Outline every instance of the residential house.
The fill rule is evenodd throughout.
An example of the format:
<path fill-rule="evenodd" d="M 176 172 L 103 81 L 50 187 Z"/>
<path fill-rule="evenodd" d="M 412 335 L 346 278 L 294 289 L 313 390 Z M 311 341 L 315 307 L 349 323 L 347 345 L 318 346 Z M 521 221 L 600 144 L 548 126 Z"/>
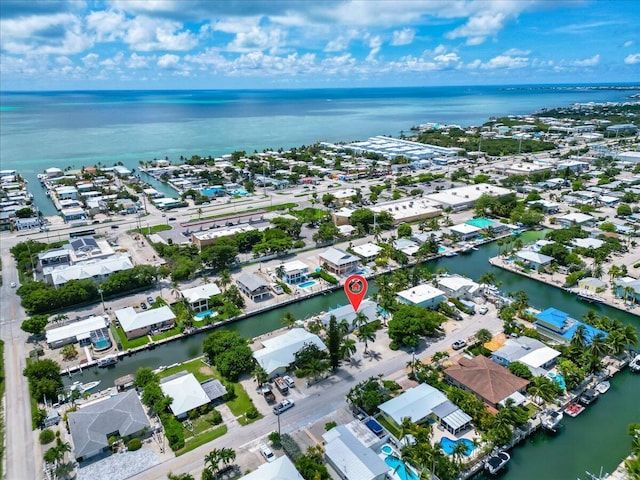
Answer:
<path fill-rule="evenodd" d="M 606 287 L 606 283 L 598 278 L 592 277 L 586 277 L 578 280 L 578 288 L 587 292 L 592 293 L 599 293 L 603 291 Z"/>
<path fill-rule="evenodd" d="M 113 311 L 120 325 L 123 329 L 128 339 L 131 339 L 147 335 L 153 331 L 161 331 L 173 328 L 175 324 L 176 317 L 168 306 L 162 306 L 162 307 L 150 309 L 142 312 L 138 312 L 132 307 L 128 307 Z"/>
<path fill-rule="evenodd" d="M 515 253 L 515 257 L 523 262 L 528 268 L 535 269 L 540 269 L 541 267 L 545 267 L 551 264 L 554 259 L 553 257 L 536 252 L 532 250 L 521 250 Z"/>
<path fill-rule="evenodd" d="M 293 462 L 289 459 L 287 455 L 282 455 L 273 461 L 262 464 L 255 470 L 241 477 L 239 480 L 304 480 L 296 468 Z"/>
<path fill-rule="evenodd" d="M 132 269 L 133 265 L 128 254 L 120 254 L 105 258 L 93 259 L 76 263 L 72 265 L 68 265 L 62 264 L 43 268 L 43 277 L 44 281 L 57 287 L 61 286 L 71 280 L 81 280 L 90 279 L 97 282 L 104 280 L 114 273 L 126 270 Z"/>
<path fill-rule="evenodd" d="M 563 216 L 557 217 L 556 220 L 561 226 L 565 227 L 569 227 L 573 225 L 586 226 L 593 226 L 596 219 L 593 216 L 586 214 L 574 212 Z"/>
<path fill-rule="evenodd" d="M 357 256 L 341 250 L 331 247 L 326 250 L 326 251 L 319 254 L 319 259 L 320 265 L 330 272 L 340 276 L 356 270 L 360 264 L 360 258 Z"/>
<path fill-rule="evenodd" d="M 556 350 L 547 346 L 538 340 L 525 336 L 515 338 L 508 338 L 503 346 L 492 353 L 491 358 L 494 362 L 507 367 L 514 362 L 519 362 L 527 366 L 535 376 L 546 375 L 547 371 L 553 366 L 560 353 Z"/>
<path fill-rule="evenodd" d="M 640 300 L 640 280 L 632 277 L 625 276 L 620 278 L 616 279 L 614 283 L 615 287 L 615 293 L 617 296 L 626 300 L 632 300 L 635 302 Z"/>
<path fill-rule="evenodd" d="M 58 348 L 71 343 L 79 343 L 80 347 L 88 346 L 93 344 L 97 350 L 102 350 L 111 345 L 108 329 L 108 318 L 101 316 L 92 316 L 87 319 L 48 329 L 45 333 L 46 337 L 46 342 L 49 348 Z"/>
<path fill-rule="evenodd" d="M 208 283 L 188 289 L 180 290 L 180 293 L 183 299 L 188 303 L 190 308 L 196 313 L 207 311 L 209 310 L 209 300 L 212 296 L 219 295 L 221 292 L 220 288 L 214 283 Z"/>
<path fill-rule="evenodd" d="M 474 226 L 464 223 L 449 227 L 451 234 L 457 236 L 460 241 L 468 241 L 476 238 L 480 236 L 482 229 Z"/>
<path fill-rule="evenodd" d="M 308 278 L 309 272 L 309 266 L 300 260 L 292 260 L 294 261 L 287 262 L 276 268 L 276 274 L 287 283 L 292 284 L 296 284 L 304 282 Z"/>
<path fill-rule="evenodd" d="M 390 467 L 372 449 L 368 448 L 344 425 L 340 425 L 331 429 L 323 435 L 325 456 L 328 462 L 341 478 L 347 480 L 386 480 Z"/>
<path fill-rule="evenodd" d="M 571 240 L 571 244 L 575 247 L 590 249 L 596 249 L 602 247 L 605 243 L 604 241 L 596 238 L 575 238 Z"/>
<path fill-rule="evenodd" d="M 431 420 L 438 420 L 446 430 L 455 435 L 459 432 L 469 427 L 473 419 L 447 399 L 446 395 L 439 390 L 427 384 L 419 384 L 418 386 L 408 389 L 401 394 L 383 403 L 378 407 L 384 415 L 400 426 L 405 418 L 409 418 L 412 423 L 419 424 Z"/>
<path fill-rule="evenodd" d="M 400 238 L 393 241 L 392 244 L 393 248 L 403 253 L 408 256 L 413 256 L 418 252 L 419 248 L 419 244 L 416 242 L 407 238 Z"/>
<path fill-rule="evenodd" d="M 186 371 L 182 371 L 162 379 L 160 383 L 160 387 L 164 395 L 170 397 L 172 401 L 170 408 L 173 414 L 179 419 L 185 418 L 190 411 L 208 404 L 213 400 L 193 374 Z M 209 390 L 217 395 L 215 398 L 219 398 L 226 393 L 226 388 L 217 381 L 217 386 L 214 382 Z M 223 389 L 224 393 L 221 393 Z"/>
<path fill-rule="evenodd" d="M 447 298 L 453 298 L 471 300 L 482 293 L 480 285 L 472 280 L 466 277 L 458 275 L 450 275 L 446 276 L 439 276 L 437 280 L 438 288 L 443 291 Z"/>
<path fill-rule="evenodd" d="M 80 462 L 109 451 L 111 447 L 109 439 L 113 437 L 126 440 L 137 437 L 143 437 L 150 433 L 150 423 L 135 389 L 130 391 L 106 398 L 100 401 L 81 407 L 76 411 L 67 413 L 69 430 L 71 435 L 75 459 Z"/>
<path fill-rule="evenodd" d="M 254 302 L 259 301 L 267 297 L 271 296 L 269 284 L 259 276 L 251 273 L 242 273 L 236 280 L 237 287 Z"/>
<path fill-rule="evenodd" d="M 365 244 L 352 247 L 352 251 L 361 258 L 363 263 L 368 263 L 374 261 L 375 259 L 382 250 L 382 248 L 377 245 L 370 242 Z"/>
<path fill-rule="evenodd" d="M 512 398 L 518 405 L 524 401 L 523 393 L 530 382 L 514 375 L 506 368 L 483 356 L 479 355 L 470 359 L 466 357 L 461 358 L 457 364 L 446 369 L 444 373 L 446 381 L 471 393 L 489 405 L 495 408 L 499 405 L 504 403 L 508 398 Z"/>
<path fill-rule="evenodd" d="M 413 305 L 421 306 L 427 308 L 437 308 L 440 302 L 446 299 L 445 293 L 441 290 L 425 283 L 399 292 L 396 295 L 398 302 Z"/>
<path fill-rule="evenodd" d="M 345 321 L 349 327 L 349 332 L 355 328 L 353 323 L 356 316 L 356 312 L 350 303 L 346 305 L 330 310 L 321 317 L 321 321 L 325 327 L 329 325 L 330 319 L 333 315 L 336 318 L 338 325 Z M 368 321 L 367 323 L 378 320 L 378 306 L 376 302 L 367 299 L 361 303 L 358 309 L 358 313 L 362 313 L 366 317 Z"/>
<path fill-rule="evenodd" d="M 253 355 L 258 364 L 266 371 L 269 376 L 275 376 L 285 373 L 289 367 L 295 360 L 295 354 L 309 344 L 315 344 L 321 351 L 327 348 L 317 335 L 311 333 L 301 328 L 293 328 L 282 335 L 262 341 L 263 348 L 254 352 Z"/>
<path fill-rule="evenodd" d="M 536 320 L 533 325 L 539 333 L 545 337 L 562 344 L 567 344 L 571 341 L 577 330 L 581 325 L 584 329 L 586 343 L 590 344 L 593 338 L 597 335 L 602 335 L 606 337 L 608 333 L 570 317 L 568 313 L 562 311 L 551 307 L 535 315 Z"/>

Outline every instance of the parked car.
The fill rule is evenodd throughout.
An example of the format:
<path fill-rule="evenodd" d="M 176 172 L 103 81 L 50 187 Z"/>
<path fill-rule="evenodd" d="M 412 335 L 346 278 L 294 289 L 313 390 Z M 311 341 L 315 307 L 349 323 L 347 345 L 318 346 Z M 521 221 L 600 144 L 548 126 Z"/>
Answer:
<path fill-rule="evenodd" d="M 453 342 L 452 347 L 454 350 L 458 350 L 464 348 L 467 344 L 468 343 L 464 340 L 458 340 Z"/>
<path fill-rule="evenodd" d="M 485 305 L 480 305 L 477 310 L 479 314 L 484 315 L 488 312 L 488 307 Z"/>
<path fill-rule="evenodd" d="M 281 286 L 276 283 L 269 284 L 271 289 L 276 295 L 280 295 L 284 293 L 284 292 Z"/>
<path fill-rule="evenodd" d="M 267 462 L 271 462 L 277 459 L 276 458 L 276 457 L 272 450 L 271 450 L 267 445 L 263 444 L 260 447 L 260 452 Z"/>
<path fill-rule="evenodd" d="M 293 378 L 288 375 L 285 375 L 281 378 L 285 381 L 289 388 L 293 388 L 295 387 L 295 383 L 293 379 Z"/>
<path fill-rule="evenodd" d="M 168 221 L 176 221 L 176 218 L 174 217 L 170 217 L 169 216 Z"/>
<path fill-rule="evenodd" d="M 10 287 L 12 288 L 16 288 L 17 285 L 16 282 L 11 282 Z"/>
<path fill-rule="evenodd" d="M 149 304 L 149 305 L 153 305 L 155 303 L 155 299 L 151 296 L 149 296 L 148 295 L 147 300 Z"/>
<path fill-rule="evenodd" d="M 144 302 L 142 302 L 140 306 L 142 310 L 147 310 L 147 308 L 148 308 L 146 303 Z"/>
<path fill-rule="evenodd" d="M 285 399 L 280 403 L 273 407 L 273 410 L 274 414 L 279 415 L 293 407 L 296 404 L 291 400 Z"/>
<path fill-rule="evenodd" d="M 113 229 L 117 229 L 120 227 L 117 225 L 111 225 L 111 227 L 109 228 Z"/>

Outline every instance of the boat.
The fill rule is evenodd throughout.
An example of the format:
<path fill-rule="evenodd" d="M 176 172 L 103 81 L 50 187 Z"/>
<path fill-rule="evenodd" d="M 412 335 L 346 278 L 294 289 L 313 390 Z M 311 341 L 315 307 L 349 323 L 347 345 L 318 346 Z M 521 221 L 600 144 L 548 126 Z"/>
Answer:
<path fill-rule="evenodd" d="M 490 474 L 494 475 L 501 471 L 506 465 L 509 461 L 511 457 L 506 451 L 498 451 L 498 452 L 491 454 L 485 462 L 484 466 L 486 471 Z"/>
<path fill-rule="evenodd" d="M 98 386 L 101 382 L 101 380 L 96 380 L 98 381 L 87 382 L 89 383 L 84 384 L 78 381 L 75 382 L 70 386 L 70 390 L 76 390 L 80 392 L 82 394 L 91 390 Z"/>
<path fill-rule="evenodd" d="M 453 251 L 449 251 L 444 254 L 445 257 L 454 257 L 458 255 L 457 252 Z"/>
<path fill-rule="evenodd" d="M 97 365 L 99 367 L 107 367 L 113 365 L 114 365 L 118 362 L 118 358 L 116 354 L 111 354 L 99 359 L 98 358 Z"/>
<path fill-rule="evenodd" d="M 467 243 L 463 245 L 462 246 L 460 250 L 461 253 L 468 253 L 472 251 L 472 245 L 468 243 Z"/>
<path fill-rule="evenodd" d="M 588 303 L 592 303 L 599 304 L 603 303 L 603 300 L 601 298 L 580 292 L 581 293 L 576 293 L 576 294 L 579 299 Z"/>
<path fill-rule="evenodd" d="M 548 412 L 545 416 L 542 421 L 542 426 L 547 430 L 555 433 L 561 426 L 561 422 L 563 418 L 563 414 L 561 411 L 557 411 L 553 410 Z"/>
<path fill-rule="evenodd" d="M 629 364 L 629 367 L 631 371 L 635 373 L 639 373 L 640 371 L 640 353 L 633 358 Z"/>
<path fill-rule="evenodd" d="M 579 402 L 583 404 L 584 405 L 589 405 L 597 400 L 597 399 L 599 395 L 598 391 L 594 389 L 588 389 L 583 392 L 583 393 L 579 398 Z"/>
<path fill-rule="evenodd" d="M 607 392 L 610 388 L 610 382 L 609 382 L 605 380 L 601 382 L 596 385 L 595 389 L 599 394 L 603 394 Z"/>
<path fill-rule="evenodd" d="M 584 406 L 577 403 L 571 403 L 564 408 L 564 413 L 572 417 L 576 417 L 577 416 L 585 410 Z"/>

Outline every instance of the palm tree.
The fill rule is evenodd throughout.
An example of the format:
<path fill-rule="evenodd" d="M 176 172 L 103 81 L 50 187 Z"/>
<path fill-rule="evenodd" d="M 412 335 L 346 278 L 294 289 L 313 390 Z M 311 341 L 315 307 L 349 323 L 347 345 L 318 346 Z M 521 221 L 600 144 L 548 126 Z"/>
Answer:
<path fill-rule="evenodd" d="M 465 443 L 461 442 L 457 442 L 455 446 L 454 447 L 452 454 L 455 464 L 456 462 L 459 466 L 462 462 L 463 457 L 466 456 L 467 452 L 467 446 Z"/>
<path fill-rule="evenodd" d="M 220 458 L 224 465 L 226 466 L 234 462 L 236 458 L 236 454 L 235 450 L 231 448 L 223 447 L 220 451 Z"/>
<path fill-rule="evenodd" d="M 545 402 L 549 402 L 553 400 L 555 396 L 556 392 L 556 387 L 551 379 L 545 376 L 537 376 L 532 379 L 530 384 L 528 388 L 528 392 L 533 398 L 537 397 L 541 399 Z"/>
<path fill-rule="evenodd" d="M 625 325 L 623 332 L 625 338 L 626 344 L 635 347 L 638 345 L 638 333 L 633 325 Z"/>
<path fill-rule="evenodd" d="M 579 350 L 581 350 L 585 348 L 588 342 L 587 331 L 585 325 L 579 325 L 576 330 L 570 342 L 571 346 Z"/>
<path fill-rule="evenodd" d="M 496 283 L 496 277 L 494 273 L 490 271 L 487 272 L 486 272 L 478 279 L 478 283 L 489 285 L 495 285 Z"/>
<path fill-rule="evenodd" d="M 179 286 L 178 282 L 174 281 L 173 281 L 170 288 L 171 288 L 170 292 L 176 299 L 179 298 L 180 295 Z"/>
<path fill-rule="evenodd" d="M 72 462 L 61 462 L 56 465 L 54 472 L 57 479 L 62 480 L 69 479 L 76 465 Z"/>
<path fill-rule="evenodd" d="M 621 355 L 625 351 L 626 345 L 626 340 L 623 332 L 617 331 L 613 331 L 609 333 L 606 342 L 612 355 L 617 356 Z"/>
<path fill-rule="evenodd" d="M 202 280 L 204 284 L 208 284 L 209 282 L 209 276 L 207 274 L 203 274 L 202 276 Z"/>
<path fill-rule="evenodd" d="M 600 358 L 606 354 L 609 349 L 608 344 L 606 340 L 606 336 L 602 333 L 597 333 L 591 340 L 591 342 L 587 349 L 588 354 L 595 358 Z"/>
<path fill-rule="evenodd" d="M 277 276 L 277 277 L 282 279 L 285 275 L 285 270 L 284 265 L 278 265 L 280 266 L 276 267 L 275 272 Z"/>
<path fill-rule="evenodd" d="M 483 345 L 491 341 L 493 337 L 492 333 L 487 329 L 481 329 L 476 332 L 476 337 L 479 342 Z"/>
<path fill-rule="evenodd" d="M 296 319 L 293 313 L 292 313 L 288 311 L 284 313 L 282 321 L 282 325 L 288 327 L 286 328 L 290 329 L 295 325 Z"/>
<path fill-rule="evenodd" d="M 364 342 L 365 346 L 364 353 L 366 354 L 368 351 L 368 341 L 374 342 L 376 338 L 376 332 L 374 328 L 369 325 L 363 325 L 358 331 L 357 336 L 359 341 Z"/>
<path fill-rule="evenodd" d="M 258 386 L 261 386 L 268 380 L 269 376 L 262 366 L 258 365 L 253 369 L 252 375 L 254 379 L 258 384 Z"/>
<path fill-rule="evenodd" d="M 227 287 L 232 283 L 232 279 L 231 275 L 229 271 L 225 269 L 221 272 L 220 272 L 218 280 L 216 283 L 220 287 L 223 292 L 226 291 Z"/>
<path fill-rule="evenodd" d="M 208 470 L 213 473 L 217 474 L 219 470 L 219 464 L 221 460 L 220 450 L 215 448 L 207 454 L 204 458 L 205 464 L 206 465 L 205 470 Z"/>
<path fill-rule="evenodd" d="M 356 314 L 354 319 L 352 323 L 352 327 L 355 329 L 359 329 L 369 323 L 369 319 L 362 311 L 358 311 Z"/>
<path fill-rule="evenodd" d="M 352 357 L 356 352 L 356 343 L 353 339 L 348 337 L 344 337 L 341 344 L 340 349 L 340 358 L 345 359 Z"/>

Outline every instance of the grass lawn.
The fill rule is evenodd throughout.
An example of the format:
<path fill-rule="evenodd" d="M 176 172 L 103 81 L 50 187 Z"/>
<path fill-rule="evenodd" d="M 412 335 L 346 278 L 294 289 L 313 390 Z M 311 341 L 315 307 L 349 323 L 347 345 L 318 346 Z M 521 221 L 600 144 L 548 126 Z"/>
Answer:
<path fill-rule="evenodd" d="M 236 398 L 227 402 L 226 403 L 233 415 L 237 417 L 244 415 L 247 410 L 254 406 L 250 398 L 240 383 L 234 383 Z"/>
<path fill-rule="evenodd" d="M 221 380 L 222 378 L 219 373 L 215 370 L 215 367 L 210 367 L 201 361 L 201 357 L 171 368 L 166 369 L 158 374 L 160 378 L 163 378 L 177 373 L 181 371 L 186 371 L 193 374 L 199 382 L 202 382 L 209 379 L 214 378 Z M 246 392 L 242 391 L 246 394 Z"/>
<path fill-rule="evenodd" d="M 530 419 L 534 414 L 538 413 L 538 408 L 537 408 L 531 403 L 527 404 L 522 408 L 525 408 L 527 410 L 528 416 Z"/>
<path fill-rule="evenodd" d="M 184 437 L 187 439 L 194 438 L 206 431 L 216 426 L 211 423 L 207 420 L 211 415 L 207 414 L 203 415 L 192 421 L 192 425 L 191 430 L 183 428 Z"/>
<path fill-rule="evenodd" d="M 182 328 L 180 325 L 176 325 L 176 327 L 161 333 L 157 335 L 153 335 L 152 338 L 155 341 L 161 340 L 167 338 L 180 334 L 182 332 Z"/>
<path fill-rule="evenodd" d="M 157 233 L 163 231 L 171 230 L 173 228 L 169 225 L 164 224 L 160 224 L 158 225 L 150 226 L 149 228 L 145 227 L 138 229 L 131 230 L 130 232 L 137 233 L 145 235 Z"/>
<path fill-rule="evenodd" d="M 260 413 L 256 418 L 252 419 L 249 418 L 245 415 L 242 416 L 237 418 L 239 424 L 243 426 L 245 426 L 256 421 L 261 419 L 264 416 Z"/>
<path fill-rule="evenodd" d="M 120 326 L 116 327 L 113 323 L 111 326 L 112 332 L 117 339 L 117 341 L 121 344 L 123 349 L 126 350 L 142 346 L 148 344 L 149 340 L 148 336 L 144 336 L 130 340 L 128 340 L 124 331 Z"/>
<path fill-rule="evenodd" d="M 197 448 L 227 433 L 227 425 L 222 425 L 215 428 L 207 431 L 185 442 L 185 446 L 181 449 L 175 452 L 176 456 L 179 456 Z"/>
<path fill-rule="evenodd" d="M 376 418 L 378 422 L 397 438 L 400 438 L 401 432 L 399 428 L 392 422 L 390 421 L 382 415 L 381 415 Z"/>

